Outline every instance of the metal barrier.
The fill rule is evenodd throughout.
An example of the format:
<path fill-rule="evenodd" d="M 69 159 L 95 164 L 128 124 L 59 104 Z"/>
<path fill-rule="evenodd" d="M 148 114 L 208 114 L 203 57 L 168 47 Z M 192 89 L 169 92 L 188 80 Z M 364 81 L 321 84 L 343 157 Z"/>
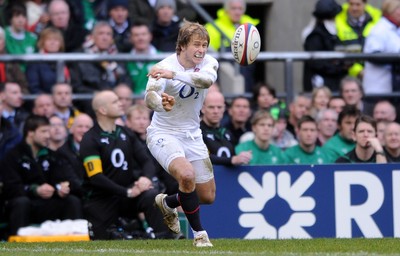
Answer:
<path fill-rule="evenodd" d="M 293 70 L 293 64 L 295 61 L 318 60 L 336 60 L 340 59 L 359 60 L 383 60 L 389 62 L 393 62 L 400 61 L 400 54 L 392 54 L 376 53 L 372 54 L 354 53 L 330 52 L 260 52 L 256 61 L 261 62 L 271 61 L 284 62 L 284 88 L 286 101 L 291 102 L 294 97 Z M 153 55 L 139 55 L 125 54 L 105 55 L 97 54 L 75 53 L 63 53 L 61 54 L 36 54 L 14 55 L 0 55 L 0 62 L 57 62 L 57 67 L 58 81 L 62 81 L 64 73 L 63 70 L 65 63 L 70 62 L 82 61 L 87 62 L 110 61 L 126 62 L 137 61 L 160 61 L 172 53 L 161 53 Z M 233 56 L 230 52 L 220 53 L 211 52 L 208 53 L 220 61 L 230 61 L 234 62 Z M 89 99 L 93 96 L 90 94 L 73 95 L 75 99 Z M 400 93 L 392 93 L 389 95 L 373 95 L 373 97 L 399 97 Z M 26 98 L 28 99 L 35 97 L 31 95 Z M 236 95 L 227 95 L 228 98 Z"/>

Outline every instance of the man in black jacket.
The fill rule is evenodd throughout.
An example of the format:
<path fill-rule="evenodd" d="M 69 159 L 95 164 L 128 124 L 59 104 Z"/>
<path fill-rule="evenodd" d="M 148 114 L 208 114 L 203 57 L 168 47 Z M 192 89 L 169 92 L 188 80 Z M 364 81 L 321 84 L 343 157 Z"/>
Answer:
<path fill-rule="evenodd" d="M 84 203 L 84 210 L 85 218 L 92 224 L 93 239 L 111 239 L 110 235 L 106 231 L 111 225 L 116 223 L 119 217 L 135 218 L 139 212 L 144 212 L 146 220 L 157 235 L 164 235 L 168 234 L 168 229 L 163 223 L 163 214 L 153 206 L 154 199 L 158 192 L 153 186 L 150 179 L 138 173 L 138 169 L 145 170 L 154 169 L 154 163 L 147 153 L 146 148 L 142 145 L 137 136 L 124 127 L 115 124 L 115 120 L 122 116 L 124 112 L 117 95 L 111 91 L 103 91 L 96 94 L 92 102 L 92 107 L 96 114 L 96 123 L 84 136 L 80 144 L 80 155 L 86 171 L 84 185 L 85 194 Z"/>
<path fill-rule="evenodd" d="M 49 121 L 46 117 L 31 115 L 25 122 L 23 134 L 23 141 L 9 152 L 2 162 L 2 174 L 4 181 L 4 194 L 7 201 L 7 209 L 9 220 L 10 234 L 15 235 L 20 227 L 26 226 L 32 223 L 40 223 L 47 220 L 64 219 L 78 219 L 82 218 L 81 201 L 76 197 L 70 194 L 69 183 L 64 175 L 63 167 L 58 160 L 55 152 L 47 148 L 50 136 L 50 125 Z"/>

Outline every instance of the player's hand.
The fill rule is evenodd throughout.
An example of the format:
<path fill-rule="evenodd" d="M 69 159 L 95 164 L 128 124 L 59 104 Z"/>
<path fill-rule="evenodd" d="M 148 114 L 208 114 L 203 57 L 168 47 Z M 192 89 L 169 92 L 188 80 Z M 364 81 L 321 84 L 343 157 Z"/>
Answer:
<path fill-rule="evenodd" d="M 162 105 L 165 111 L 167 112 L 171 111 L 175 103 L 175 101 L 174 97 L 167 94 L 168 93 L 163 93 L 161 94 L 162 100 Z"/>
<path fill-rule="evenodd" d="M 41 198 L 47 199 L 52 197 L 54 193 L 55 190 L 54 187 L 46 183 L 43 184 L 37 187 L 36 192 Z"/>
<path fill-rule="evenodd" d="M 249 163 L 252 158 L 252 152 L 250 151 L 243 151 L 238 154 L 234 156 L 233 156 L 231 161 L 233 165 L 244 165 L 249 164 Z"/>
<path fill-rule="evenodd" d="M 169 79 L 173 79 L 175 75 L 175 72 L 169 70 L 157 68 L 152 68 L 147 76 L 149 76 L 157 80 L 161 79 L 162 78 Z"/>
<path fill-rule="evenodd" d="M 149 178 L 142 176 L 135 182 L 135 186 L 137 186 L 141 192 L 146 191 L 153 188 L 153 186 L 152 182 Z"/>

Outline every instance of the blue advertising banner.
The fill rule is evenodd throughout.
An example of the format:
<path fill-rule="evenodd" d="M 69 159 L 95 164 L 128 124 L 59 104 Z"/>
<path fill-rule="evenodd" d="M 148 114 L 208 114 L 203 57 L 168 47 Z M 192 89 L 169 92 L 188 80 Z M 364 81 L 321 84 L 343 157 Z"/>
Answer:
<path fill-rule="evenodd" d="M 364 237 L 370 238 L 383 237 L 400 237 L 400 166 L 396 164 L 334 164 L 330 165 L 292 165 L 270 166 L 250 166 L 232 167 L 214 166 L 214 170 L 217 187 L 216 200 L 212 205 L 201 205 L 201 217 L 203 225 L 212 238 L 278 239 L 299 238 L 339 237 L 343 238 Z"/>

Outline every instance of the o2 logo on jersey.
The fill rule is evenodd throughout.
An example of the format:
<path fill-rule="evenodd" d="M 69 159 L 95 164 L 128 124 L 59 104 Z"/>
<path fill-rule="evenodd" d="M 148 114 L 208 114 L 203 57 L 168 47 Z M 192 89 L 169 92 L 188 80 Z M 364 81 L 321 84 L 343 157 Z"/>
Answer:
<path fill-rule="evenodd" d="M 114 167 L 117 168 L 122 168 L 122 170 L 128 170 L 128 164 L 126 160 L 125 161 L 125 156 L 122 150 L 118 148 L 116 149 L 114 149 L 111 154 L 111 161 Z"/>
<path fill-rule="evenodd" d="M 192 86 L 189 86 L 185 84 L 186 85 L 182 86 L 179 92 L 179 94 L 180 98 L 184 98 L 183 99 L 191 97 L 194 93 L 194 99 L 197 99 L 199 95 L 199 91 L 198 93 Z M 186 89 L 189 88 L 191 89 Z"/>

